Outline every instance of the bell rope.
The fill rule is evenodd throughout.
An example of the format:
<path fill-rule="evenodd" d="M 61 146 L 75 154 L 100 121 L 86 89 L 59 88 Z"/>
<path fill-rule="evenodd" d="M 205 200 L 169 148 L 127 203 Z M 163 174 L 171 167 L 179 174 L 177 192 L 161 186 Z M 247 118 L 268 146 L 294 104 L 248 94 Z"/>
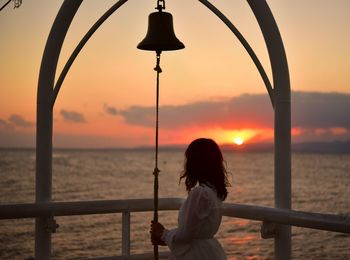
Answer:
<path fill-rule="evenodd" d="M 157 51 L 156 54 L 156 67 L 153 69 L 157 72 L 156 85 L 156 123 L 155 144 L 155 167 L 153 172 L 154 178 L 154 216 L 153 218 L 154 222 L 158 222 L 158 188 L 159 190 L 158 176 L 160 171 L 158 168 L 158 153 L 159 125 L 159 75 L 162 71 L 161 67 L 160 66 L 160 59 L 161 51 Z M 158 246 L 154 244 L 154 259 L 157 260 L 159 259 L 158 252 Z"/>

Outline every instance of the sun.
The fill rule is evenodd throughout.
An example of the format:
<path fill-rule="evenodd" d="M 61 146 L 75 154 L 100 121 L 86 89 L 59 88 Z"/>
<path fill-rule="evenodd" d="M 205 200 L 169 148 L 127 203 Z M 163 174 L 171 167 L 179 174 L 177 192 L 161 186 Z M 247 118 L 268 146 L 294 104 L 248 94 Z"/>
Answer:
<path fill-rule="evenodd" d="M 239 146 L 243 144 L 244 142 L 243 138 L 239 137 L 235 137 L 233 140 L 233 143 Z"/>

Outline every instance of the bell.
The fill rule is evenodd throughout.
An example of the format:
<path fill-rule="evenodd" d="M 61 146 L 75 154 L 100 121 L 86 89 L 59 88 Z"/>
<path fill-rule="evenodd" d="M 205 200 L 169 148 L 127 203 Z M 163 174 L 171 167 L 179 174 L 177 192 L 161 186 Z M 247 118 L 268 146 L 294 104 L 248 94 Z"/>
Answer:
<path fill-rule="evenodd" d="M 137 46 L 138 49 L 145 50 L 154 51 L 158 52 L 165 51 L 176 50 L 185 48 L 184 44 L 177 38 L 174 32 L 172 15 L 169 13 L 159 11 L 161 12 L 154 12 L 149 15 L 149 21 L 147 33 L 145 37 Z"/>

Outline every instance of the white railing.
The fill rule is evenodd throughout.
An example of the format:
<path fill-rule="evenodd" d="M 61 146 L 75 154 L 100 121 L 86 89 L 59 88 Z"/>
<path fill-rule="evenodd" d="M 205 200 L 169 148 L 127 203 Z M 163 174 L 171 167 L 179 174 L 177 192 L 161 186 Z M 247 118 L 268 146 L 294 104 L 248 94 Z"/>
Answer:
<path fill-rule="evenodd" d="M 153 199 L 129 199 L 127 200 L 102 200 L 94 201 L 60 202 L 36 203 L 0 205 L 0 219 L 13 219 L 24 218 L 47 217 L 48 228 L 54 231 L 56 226 L 53 216 L 65 216 L 97 214 L 122 213 L 122 255 L 112 257 L 92 258 L 96 260 L 129 259 L 152 259 L 153 253 L 147 253 L 135 255 L 130 255 L 130 212 L 140 212 L 153 211 Z M 222 210 L 223 216 L 241 218 L 253 220 L 263 221 L 261 233 L 264 238 L 273 237 L 273 228 L 275 224 L 281 224 L 309 228 L 350 234 L 350 217 L 338 215 L 314 213 L 283 209 L 230 203 L 224 203 Z M 177 198 L 161 198 L 159 201 L 159 210 L 178 210 L 183 202 L 183 199 Z M 170 252 L 160 252 L 160 257 L 167 257 Z"/>

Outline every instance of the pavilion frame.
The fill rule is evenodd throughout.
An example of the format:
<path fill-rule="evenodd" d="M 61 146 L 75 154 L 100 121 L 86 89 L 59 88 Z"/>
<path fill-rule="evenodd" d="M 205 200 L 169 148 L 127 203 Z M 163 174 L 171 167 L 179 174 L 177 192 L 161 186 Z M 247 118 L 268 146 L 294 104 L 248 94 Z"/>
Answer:
<path fill-rule="evenodd" d="M 245 39 L 227 18 L 213 5 L 206 0 L 198 0 L 220 18 L 238 38 L 254 62 L 262 77 L 271 100 L 274 110 L 274 170 L 275 208 L 291 209 L 291 97 L 289 73 L 287 60 L 282 39 L 275 20 L 268 5 L 266 0 L 247 0 L 258 22 L 266 44 L 270 60 L 273 79 L 273 89 L 261 64 Z M 52 157 L 53 109 L 56 98 L 64 79 L 75 59 L 85 44 L 104 21 L 128 0 L 120 0 L 115 4 L 96 22 L 82 39 L 68 60 L 55 85 L 55 76 L 60 52 L 67 32 L 71 23 L 83 0 L 65 0 L 60 9 L 51 28 L 46 44 L 41 63 L 38 83 L 37 102 L 36 161 L 36 203 L 50 202 L 52 197 Z M 51 255 L 51 227 L 54 222 L 52 216 L 35 218 L 35 260 L 50 259 Z M 291 227 L 286 225 L 278 225 L 274 236 L 275 244 L 275 259 L 282 260 L 291 259 Z"/>

